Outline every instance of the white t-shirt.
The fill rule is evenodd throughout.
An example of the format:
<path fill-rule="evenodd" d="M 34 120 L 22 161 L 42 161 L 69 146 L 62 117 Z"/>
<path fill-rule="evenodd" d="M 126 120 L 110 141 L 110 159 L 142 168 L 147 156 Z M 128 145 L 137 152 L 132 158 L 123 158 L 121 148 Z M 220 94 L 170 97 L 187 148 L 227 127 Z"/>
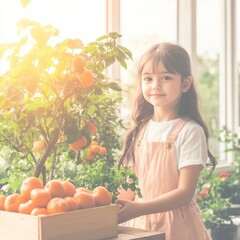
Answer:
<path fill-rule="evenodd" d="M 200 125 L 193 121 L 188 121 L 182 128 L 174 142 L 176 149 L 176 155 L 177 159 L 178 169 L 191 165 L 196 165 L 200 164 L 204 167 L 206 166 L 206 162 L 208 157 L 207 151 L 207 147 L 206 138 L 203 129 Z M 152 120 L 150 120 L 146 128 L 143 138 L 144 141 L 151 142 L 166 142 L 169 135 L 171 131 L 175 125 L 180 119 L 169 120 L 171 121 L 161 122 L 155 122 Z"/>

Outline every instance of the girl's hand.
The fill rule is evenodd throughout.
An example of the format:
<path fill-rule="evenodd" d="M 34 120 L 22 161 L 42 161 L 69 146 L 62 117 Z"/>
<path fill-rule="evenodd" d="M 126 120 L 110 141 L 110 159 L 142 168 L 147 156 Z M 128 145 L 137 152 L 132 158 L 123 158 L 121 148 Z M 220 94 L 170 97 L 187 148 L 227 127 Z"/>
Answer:
<path fill-rule="evenodd" d="M 131 201 L 121 200 L 117 200 L 118 208 L 118 224 L 125 222 L 134 218 L 138 217 L 142 215 L 141 212 L 141 203 Z"/>

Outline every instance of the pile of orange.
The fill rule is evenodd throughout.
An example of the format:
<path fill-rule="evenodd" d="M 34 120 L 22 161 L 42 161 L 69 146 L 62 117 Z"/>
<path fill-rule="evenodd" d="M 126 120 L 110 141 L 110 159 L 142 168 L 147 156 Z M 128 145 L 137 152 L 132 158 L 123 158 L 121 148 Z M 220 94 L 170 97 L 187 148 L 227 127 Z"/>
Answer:
<path fill-rule="evenodd" d="M 23 182 L 20 189 L 20 193 L 16 193 L 6 196 L 0 194 L 0 210 L 25 214 L 38 215 L 46 215 L 60 213 L 93 207 L 110 205 L 112 202 L 112 198 L 111 194 L 105 187 L 101 186 L 96 187 L 92 192 L 86 188 L 80 187 L 77 188 L 74 184 L 69 181 L 51 180 L 44 187 L 42 182 L 39 178 L 35 177 L 27 177 Z"/>

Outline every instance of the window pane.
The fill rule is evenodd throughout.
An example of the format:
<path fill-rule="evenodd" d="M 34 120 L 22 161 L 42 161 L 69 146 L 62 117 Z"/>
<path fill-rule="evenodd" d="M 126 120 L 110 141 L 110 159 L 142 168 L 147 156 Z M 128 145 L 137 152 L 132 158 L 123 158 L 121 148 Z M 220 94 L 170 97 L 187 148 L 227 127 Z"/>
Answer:
<path fill-rule="evenodd" d="M 219 123 L 219 102 L 220 98 L 219 89 L 219 68 L 221 36 L 221 31 L 220 27 L 222 26 L 221 15 L 221 4 L 219 4 L 219 0 L 197 0 L 197 7 L 196 11 L 197 19 L 196 18 L 197 24 L 196 32 L 197 34 L 197 50 L 197 74 L 196 78 L 198 85 L 199 94 L 201 111 L 204 119 L 208 127 L 210 132 L 214 129 L 215 130 L 220 128 Z M 210 143 L 211 151 L 216 158 L 220 160 L 220 146 L 218 142 L 215 138 L 211 138 Z"/>
<path fill-rule="evenodd" d="M 121 79 L 127 86 L 127 91 L 125 95 L 127 99 L 126 102 L 126 115 L 130 114 L 129 109 L 129 104 L 132 104 L 133 94 L 135 93 L 133 84 L 136 78 L 137 63 L 139 58 L 151 45 L 155 43 L 159 43 L 165 41 L 172 42 L 176 42 L 176 32 L 177 7 L 176 0 L 150 0 L 121 0 L 120 5 L 121 3 L 120 19 L 122 39 L 122 44 L 130 49 L 133 54 L 133 62 L 129 62 L 127 71 L 123 70 L 121 72 Z"/>
<path fill-rule="evenodd" d="M 8 1 L 0 1 L 0 42 L 9 42 L 16 41 L 17 35 L 17 29 L 16 25 L 18 21 L 25 18 L 33 20 L 43 24 L 51 24 L 60 30 L 59 38 L 80 38 L 85 43 L 93 41 L 98 37 L 105 34 L 106 22 L 106 6 L 105 0 L 48 0 L 31 0 L 29 4 L 24 8 L 20 5 L 20 0 L 12 0 Z"/>
<path fill-rule="evenodd" d="M 197 3 L 197 54 L 198 58 L 197 65 L 197 78 L 200 98 L 201 104 L 201 109 L 203 113 L 204 118 L 207 124 L 210 129 L 214 129 L 219 128 L 219 68 L 220 38 L 220 10 L 221 4 L 219 4 L 219 0 L 198 0 Z"/>
<path fill-rule="evenodd" d="M 236 5 L 237 13 L 236 11 L 237 21 L 237 46 L 238 54 L 237 52 L 238 66 L 238 85 L 239 93 L 238 91 L 239 95 L 238 98 L 239 108 L 240 106 L 240 1 L 238 0 L 236 1 L 237 7 Z M 238 109 L 238 120 L 239 118 L 238 126 L 240 129 L 240 109 Z"/>

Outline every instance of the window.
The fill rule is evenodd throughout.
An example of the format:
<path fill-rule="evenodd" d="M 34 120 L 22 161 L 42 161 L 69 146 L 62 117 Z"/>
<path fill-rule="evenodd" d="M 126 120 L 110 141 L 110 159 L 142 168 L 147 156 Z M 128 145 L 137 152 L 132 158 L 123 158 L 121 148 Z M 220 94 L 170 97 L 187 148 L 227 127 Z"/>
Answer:
<path fill-rule="evenodd" d="M 120 0 L 120 28 L 122 36 L 121 43 L 130 49 L 133 55 L 133 62 L 129 62 L 127 71 L 121 69 L 121 80 L 125 85 L 127 98 L 125 101 L 126 106 L 125 111 L 126 117 L 129 113 L 129 104 L 132 104 L 132 97 L 135 91 L 133 93 L 136 76 L 137 65 L 139 58 L 152 44 L 166 41 L 171 42 L 176 42 L 176 23 L 177 19 L 176 8 L 176 0 L 153 0 L 149 1 L 145 0 Z"/>
<path fill-rule="evenodd" d="M 203 0 L 197 0 L 197 53 L 198 57 L 197 66 L 197 74 L 199 81 L 199 88 L 202 99 L 203 111 L 204 116 L 210 129 L 221 129 L 225 126 L 230 130 L 236 132 L 239 125 L 239 83 L 237 57 L 237 52 L 236 29 L 239 28 L 239 20 L 236 22 L 236 4 L 240 1 L 224 0 L 220 1 L 216 0 L 209 1 Z M 223 151 L 227 147 L 223 144 L 219 144 L 218 142 L 213 142 L 215 156 L 220 160 L 219 164 L 230 164 L 232 157 Z"/>

